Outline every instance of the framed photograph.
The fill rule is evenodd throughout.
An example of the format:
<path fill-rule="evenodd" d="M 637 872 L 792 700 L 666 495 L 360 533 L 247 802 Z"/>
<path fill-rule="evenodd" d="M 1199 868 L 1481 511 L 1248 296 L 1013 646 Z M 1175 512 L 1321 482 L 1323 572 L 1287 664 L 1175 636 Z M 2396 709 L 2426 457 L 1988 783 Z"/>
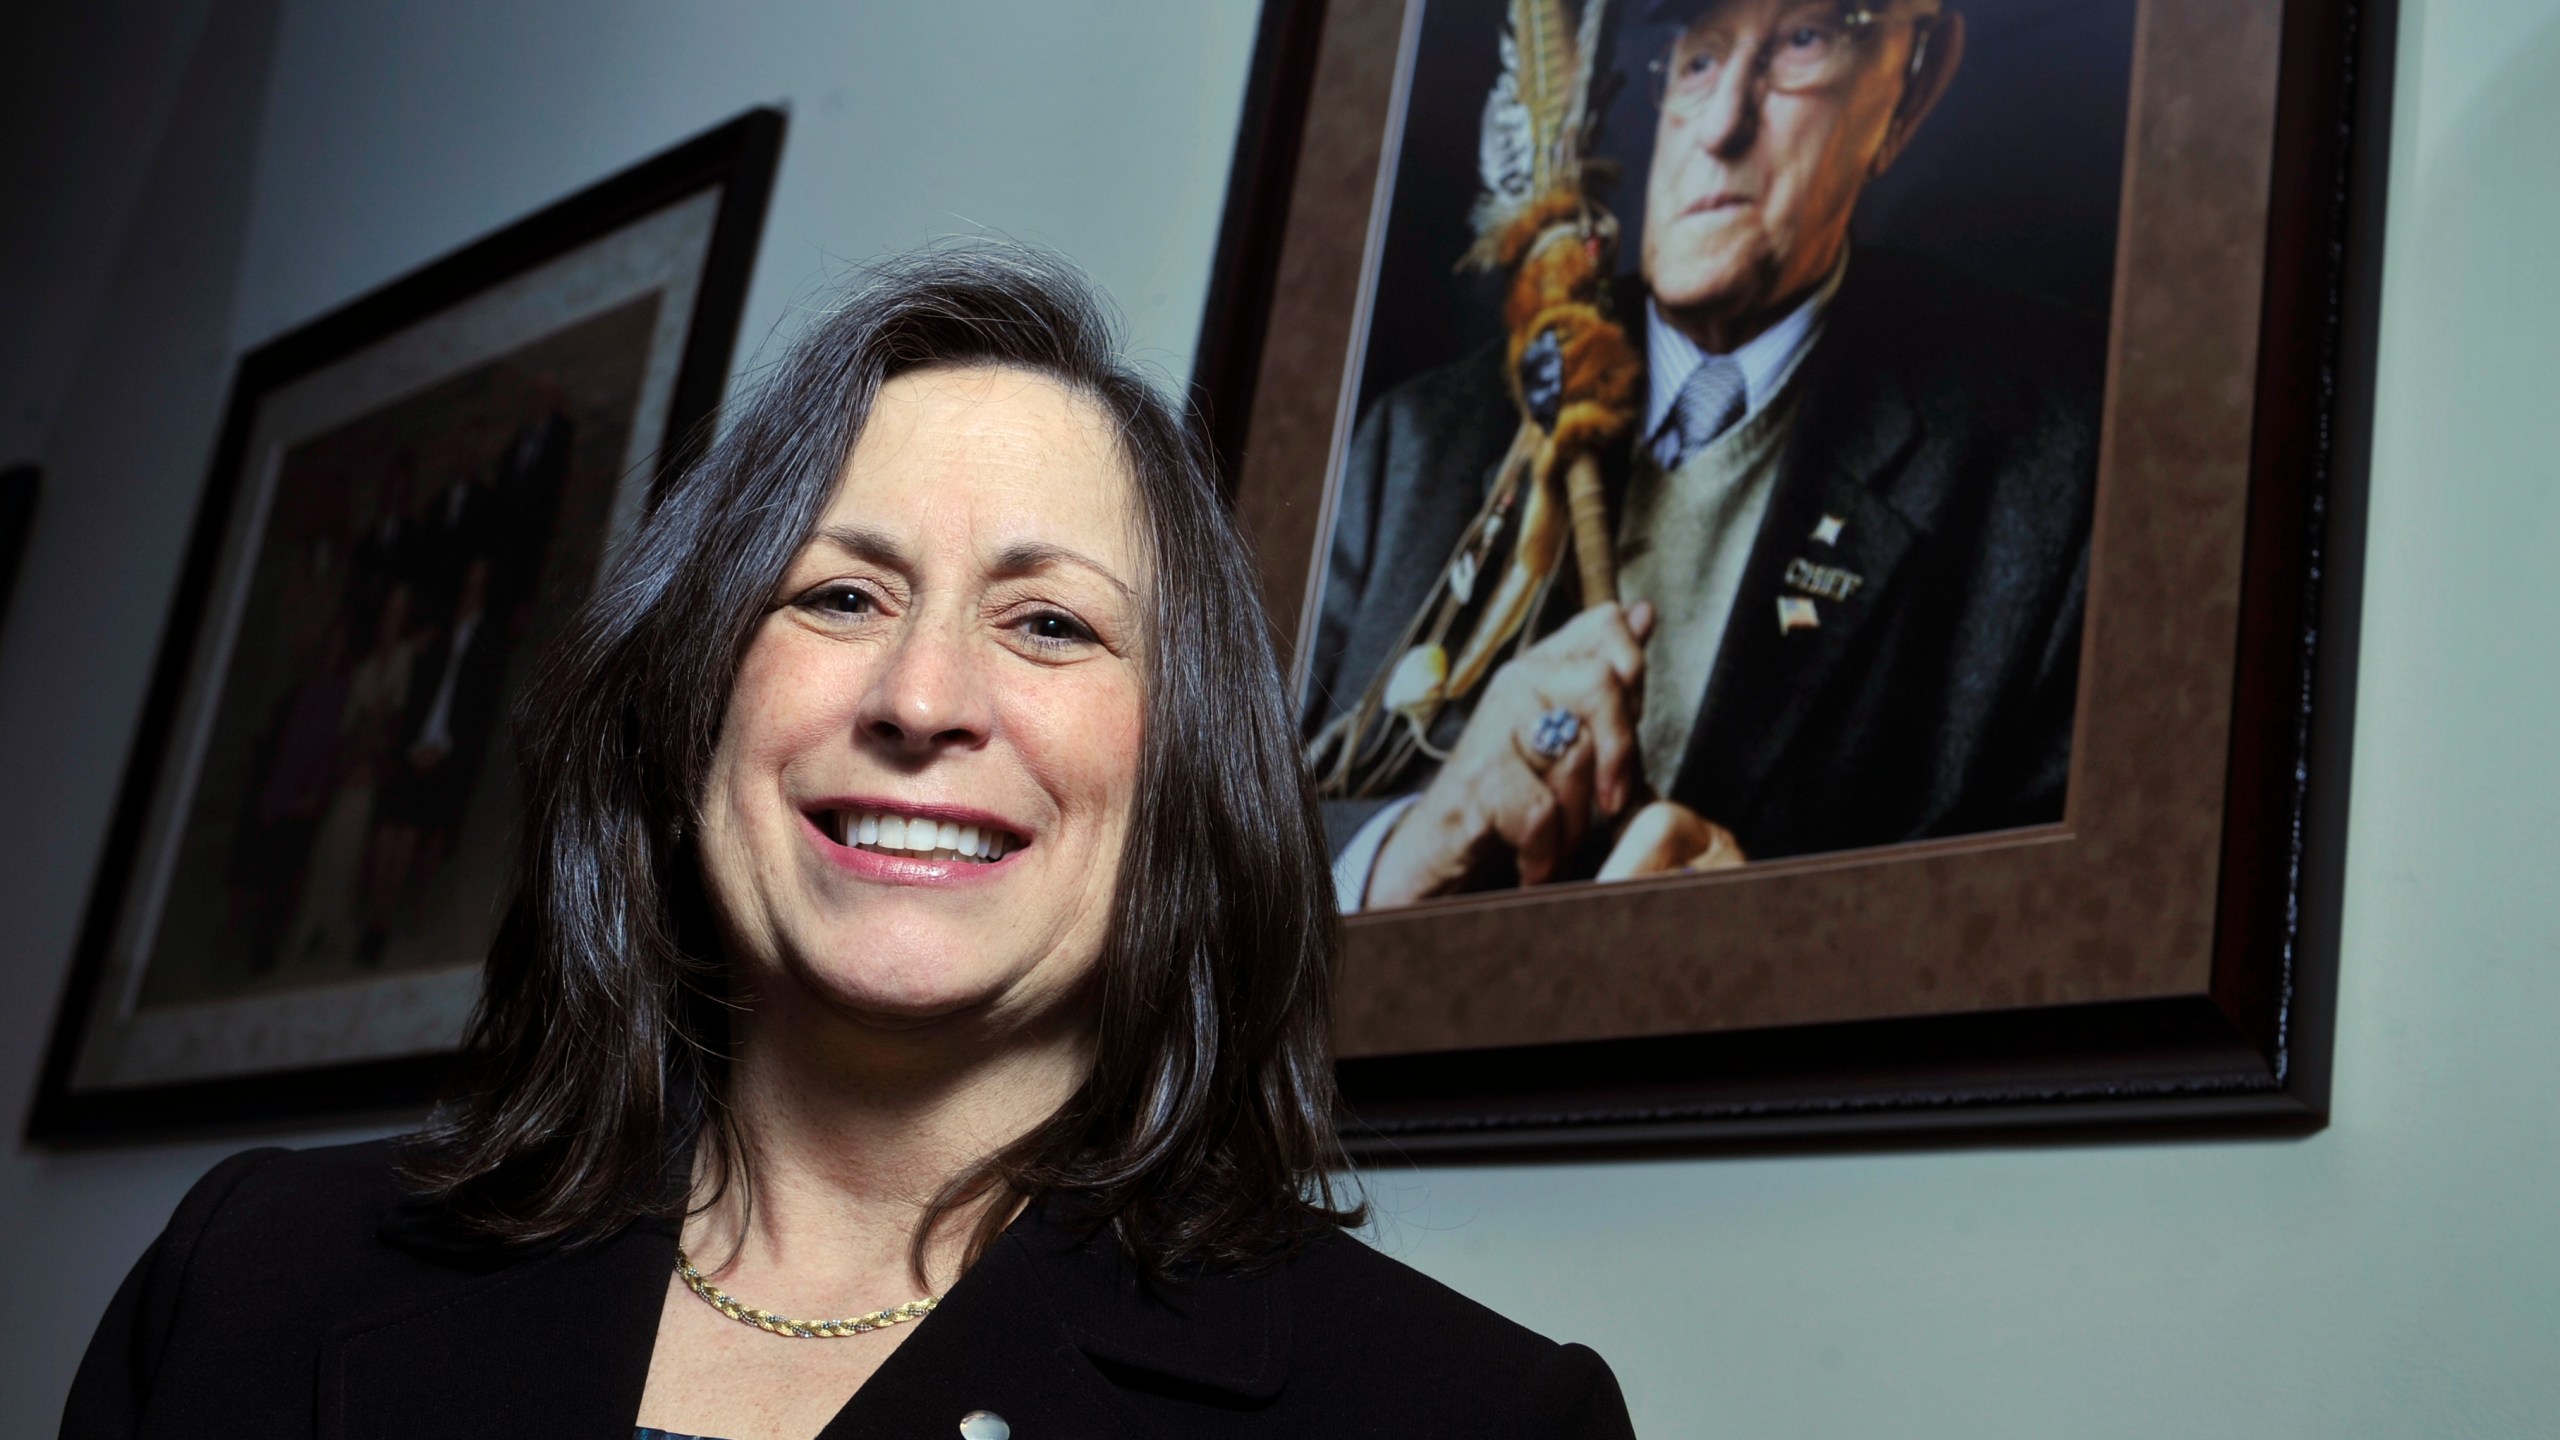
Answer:
<path fill-rule="evenodd" d="M 784 129 L 780 113 L 761 109 L 600 183 L 263 346 L 242 359 L 29 1129 L 50 1136 L 417 1103 L 427 1099 L 472 1004 L 499 893 L 514 799 L 508 712 L 539 654 L 649 505 L 653 484 L 703 442 L 720 397 Z"/>
<path fill-rule="evenodd" d="M 1272 0 L 1201 354 L 1204 409 L 1293 649 L 1308 757 L 1320 783 L 1350 943 L 1336 1011 L 1343 1080 L 1362 1143 L 1416 1150 L 2218 1119 L 2316 1126 L 2326 1108 L 2326 974 L 2303 942 L 2318 919 L 2326 808 L 2312 753 L 2346 722 L 2340 653 L 2320 650 L 2322 577 L 2351 564 L 2360 346 L 2366 342 L 2388 40 L 2346 3 L 2190 0 Z"/>

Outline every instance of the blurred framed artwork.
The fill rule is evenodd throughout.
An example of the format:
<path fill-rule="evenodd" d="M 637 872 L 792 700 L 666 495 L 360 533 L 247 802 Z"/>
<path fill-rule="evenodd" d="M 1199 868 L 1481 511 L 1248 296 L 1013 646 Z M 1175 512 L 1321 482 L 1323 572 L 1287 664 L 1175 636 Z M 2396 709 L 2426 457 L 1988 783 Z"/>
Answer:
<path fill-rule="evenodd" d="M 2325 1107 L 2325 976 L 2303 948 L 2325 862 L 2313 749 L 2344 730 L 2341 649 L 2320 650 L 2322 577 L 2353 563 L 2354 386 L 2365 340 L 2389 33 L 2355 4 L 2142 0 L 1274 0 L 1268 7 L 1198 373 L 1208 422 L 1285 628 L 1351 943 L 1336 1010 L 1344 1086 L 1362 1137 L 1407 1149 L 2219 1117 L 2316 1125 Z"/>
<path fill-rule="evenodd" d="M 241 362 L 29 1129 L 40 1137 L 414 1103 L 427 1098 L 473 1001 L 502 874 L 514 793 L 508 711 L 538 655 L 649 504 L 652 485 L 701 441 L 722 389 L 782 136 L 782 116 L 761 109 L 621 173 L 259 348 Z"/>

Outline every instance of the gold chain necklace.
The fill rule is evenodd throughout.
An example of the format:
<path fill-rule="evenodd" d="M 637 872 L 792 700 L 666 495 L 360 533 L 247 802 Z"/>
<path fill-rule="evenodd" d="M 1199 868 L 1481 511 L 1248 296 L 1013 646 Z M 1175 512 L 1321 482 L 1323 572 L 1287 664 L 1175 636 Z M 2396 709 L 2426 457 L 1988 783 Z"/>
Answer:
<path fill-rule="evenodd" d="M 938 1305 L 940 1297 L 931 1296 L 849 1318 L 819 1321 L 796 1321 L 743 1304 L 711 1284 L 700 1273 L 679 1244 L 676 1251 L 678 1273 L 690 1290 L 725 1316 L 769 1333 L 796 1338 L 833 1338 L 851 1336 L 918 1320 L 931 1313 Z"/>

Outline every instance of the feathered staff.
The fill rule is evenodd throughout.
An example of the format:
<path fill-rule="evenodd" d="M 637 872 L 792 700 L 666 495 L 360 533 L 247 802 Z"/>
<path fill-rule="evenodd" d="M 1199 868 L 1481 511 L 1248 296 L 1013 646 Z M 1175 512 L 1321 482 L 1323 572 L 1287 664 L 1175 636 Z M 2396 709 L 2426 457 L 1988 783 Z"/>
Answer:
<path fill-rule="evenodd" d="M 1501 43 L 1502 73 L 1486 102 L 1480 146 L 1481 193 L 1472 213 L 1476 238 L 1460 267 L 1506 271 L 1507 381 L 1522 419 L 1487 496 L 1395 652 L 1355 705 L 1319 734 L 1309 752 L 1325 794 L 1361 795 L 1401 769 L 1417 748 L 1437 757 L 1427 731 L 1446 703 L 1472 693 L 1507 647 L 1516 648 L 1571 543 L 1586 607 L 1615 599 L 1611 538 L 1598 460 L 1604 448 L 1624 442 L 1634 425 L 1642 367 L 1607 301 L 1619 229 L 1592 194 L 1600 169 L 1587 156 L 1593 126 L 1592 85 L 1605 0 L 1584 0 L 1577 25 L 1568 25 L 1562 0 L 1513 0 Z M 1517 528 L 1506 565 L 1491 594 L 1478 604 L 1475 592 L 1507 529 Z"/>

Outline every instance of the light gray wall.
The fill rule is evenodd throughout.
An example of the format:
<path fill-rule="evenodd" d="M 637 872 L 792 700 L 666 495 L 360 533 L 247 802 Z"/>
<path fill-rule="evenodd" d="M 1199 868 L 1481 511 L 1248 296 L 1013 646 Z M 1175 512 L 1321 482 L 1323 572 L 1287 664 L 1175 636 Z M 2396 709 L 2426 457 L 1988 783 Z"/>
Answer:
<path fill-rule="evenodd" d="M 2547 257 L 2560 226 L 2560 0 L 2403 0 L 2333 1126 L 2309 1140 L 1431 1171 L 1378 1179 L 1386 1248 L 1541 1330 L 1595 1343 L 1615 1364 L 1651 1437 L 2560 1436 L 2560 1256 L 2554 1237 L 2560 914 L 2550 899 L 2560 776 L 2547 718 L 2560 703 L 2560 463 L 2548 386 L 2560 368 L 2560 290 Z M 114 103 L 50 90 L 62 126 L 0 137 L 8 259 L 37 255 L 58 287 L 0 274 L 0 305 L 51 304 L 40 338 L 0 323 L 0 419 L 0 439 L 57 472 L 0 654 L 0 1053 L 0 1116 L 22 1115 L 230 367 L 239 350 L 595 177 L 760 100 L 787 100 L 794 124 L 745 330 L 752 348 L 839 262 L 983 225 L 1079 255 L 1128 307 L 1138 342 L 1179 374 L 1196 324 L 1253 16 L 1245 3 L 764 4 L 505 3 L 117 0 L 129 24 L 43 29 L 58 67 L 122 56 Z M 0 1433 L 47 1434 L 87 1321 L 187 1183 L 226 1145 L 0 1156 L 0 1222 L 13 1277 L 0 1304 Z M 86 157 L 44 234 L 14 211 L 26 156 L 47 145 Z"/>

